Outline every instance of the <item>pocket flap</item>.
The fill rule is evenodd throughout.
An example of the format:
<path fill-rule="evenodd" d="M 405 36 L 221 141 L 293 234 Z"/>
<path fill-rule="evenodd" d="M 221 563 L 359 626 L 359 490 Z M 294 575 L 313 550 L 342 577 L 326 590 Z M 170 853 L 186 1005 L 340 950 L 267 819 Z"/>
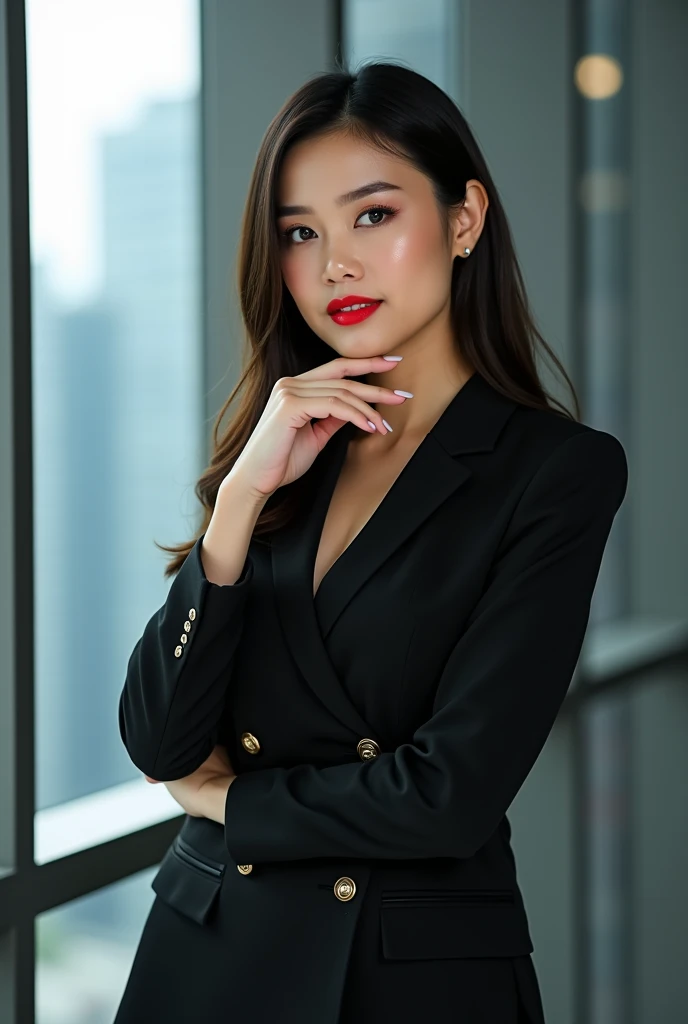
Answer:
<path fill-rule="evenodd" d="M 534 950 L 525 916 L 520 908 L 512 906 L 496 906 L 492 907 L 462 906 L 449 902 L 438 902 L 431 905 L 382 905 L 380 909 L 381 934 L 383 955 L 387 960 L 502 957 L 514 957 L 528 954 Z"/>
<path fill-rule="evenodd" d="M 185 843 L 183 849 L 179 844 L 179 837 L 176 837 L 164 856 L 157 873 L 151 883 L 151 887 L 164 902 L 199 924 L 204 923 L 220 891 L 225 865 L 218 866 L 216 861 L 207 861 L 202 853 Z"/>

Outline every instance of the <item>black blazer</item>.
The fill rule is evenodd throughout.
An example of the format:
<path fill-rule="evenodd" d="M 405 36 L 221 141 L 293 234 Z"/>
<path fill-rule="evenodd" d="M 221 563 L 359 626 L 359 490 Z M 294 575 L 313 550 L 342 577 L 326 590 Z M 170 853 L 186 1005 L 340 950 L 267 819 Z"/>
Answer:
<path fill-rule="evenodd" d="M 548 737 L 574 672 L 589 618 L 590 603 L 610 528 L 626 492 L 628 472 L 623 446 L 612 434 L 504 398 L 476 373 L 459 391 L 415 452 L 372 517 L 324 577 L 313 600 L 313 564 L 326 511 L 354 428 L 349 423 L 333 437 L 306 475 L 311 489 L 300 516 L 265 542 L 253 537 L 241 576 L 233 586 L 212 585 L 204 576 L 198 540 L 132 652 L 118 710 L 122 740 L 135 766 L 155 779 L 172 780 L 193 772 L 218 742 L 225 744 L 238 777 L 228 791 L 225 825 L 188 815 L 152 882 L 156 897 L 141 940 L 116 1022 L 181 1022 L 243 1018 L 259 1024 L 341 1024 L 345 1021 L 434 1019 L 471 1020 L 517 1021 L 517 995 L 533 1021 L 543 1019 L 530 954 L 533 949 L 510 842 L 508 810 Z"/>

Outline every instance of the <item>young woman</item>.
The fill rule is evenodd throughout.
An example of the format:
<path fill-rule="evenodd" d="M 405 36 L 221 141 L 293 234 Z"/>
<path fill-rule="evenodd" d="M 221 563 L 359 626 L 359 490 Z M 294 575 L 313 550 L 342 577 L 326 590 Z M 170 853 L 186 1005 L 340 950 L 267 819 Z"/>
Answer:
<path fill-rule="evenodd" d="M 546 395 L 535 365 L 540 348 L 571 381 L 533 323 L 500 197 L 469 127 L 452 100 L 427 79 L 393 62 L 376 62 L 352 74 L 340 66 L 310 80 L 287 101 L 265 133 L 249 188 L 240 246 L 239 289 L 249 347 L 242 373 L 215 425 L 215 452 L 196 489 L 205 514 L 196 539 L 171 548 L 169 597 L 148 622 L 130 658 L 120 704 L 120 731 L 131 760 L 149 779 L 164 783 L 187 814 L 153 881 L 155 896 L 116 1020 L 120 1024 L 250 1020 L 254 1024 L 377 1024 L 381 1021 L 509 1024 L 544 1020 L 506 813 L 544 745 L 575 670 L 606 541 L 628 484 L 625 450 L 615 437 L 584 423 Z M 242 404 L 222 433 L 218 423 L 239 391 Z"/>

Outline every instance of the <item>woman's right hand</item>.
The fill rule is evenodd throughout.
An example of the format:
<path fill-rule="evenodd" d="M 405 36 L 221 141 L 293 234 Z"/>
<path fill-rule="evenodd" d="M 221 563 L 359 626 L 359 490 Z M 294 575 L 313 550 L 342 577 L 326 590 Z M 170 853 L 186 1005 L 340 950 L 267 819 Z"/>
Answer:
<path fill-rule="evenodd" d="M 391 389 L 347 379 L 344 375 L 360 376 L 367 373 L 379 373 L 397 366 L 397 362 L 377 356 L 359 359 L 340 357 L 293 377 L 281 377 L 276 381 L 264 410 L 243 450 L 222 485 L 232 479 L 240 478 L 257 500 L 265 500 L 279 488 L 292 482 L 304 474 L 331 437 L 347 422 L 351 422 L 368 433 L 374 433 L 367 421 L 372 421 L 380 433 L 387 433 L 381 414 L 368 403 L 400 404 L 407 400 Z"/>

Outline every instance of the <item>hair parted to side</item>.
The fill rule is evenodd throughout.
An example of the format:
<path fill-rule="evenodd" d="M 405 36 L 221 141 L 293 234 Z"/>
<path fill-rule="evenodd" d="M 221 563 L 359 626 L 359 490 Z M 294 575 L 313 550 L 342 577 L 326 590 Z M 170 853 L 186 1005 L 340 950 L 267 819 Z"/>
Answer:
<path fill-rule="evenodd" d="M 240 377 L 214 422 L 212 459 L 194 488 L 203 508 L 202 521 L 193 540 L 159 548 L 174 554 L 164 570 L 167 578 L 178 571 L 197 539 L 207 530 L 221 483 L 238 458 L 262 414 L 274 384 L 280 377 L 297 375 L 338 356 L 305 322 L 282 278 L 275 211 L 278 177 L 285 155 L 293 144 L 309 137 L 343 133 L 410 162 L 429 178 L 444 228 L 449 228 L 449 209 L 464 200 L 466 182 L 473 177 L 482 182 L 490 200 L 481 237 L 468 258 L 455 257 L 451 283 L 452 324 L 463 355 L 496 390 L 523 405 L 550 410 L 572 419 L 580 419 L 579 400 L 566 370 L 538 330 L 531 313 L 506 214 L 484 158 L 465 119 L 453 100 L 428 78 L 393 60 L 365 62 L 353 73 L 337 60 L 333 70 L 312 76 L 284 104 L 268 126 L 258 152 L 244 208 L 238 251 L 237 284 L 245 331 Z M 299 508 L 302 477 L 273 494 L 262 509 L 253 533 L 257 538 L 284 525 Z M 545 392 L 537 371 L 536 356 L 539 347 L 563 375 L 574 399 L 575 415 Z M 221 432 L 221 422 L 238 393 L 242 398 L 234 416 Z"/>

